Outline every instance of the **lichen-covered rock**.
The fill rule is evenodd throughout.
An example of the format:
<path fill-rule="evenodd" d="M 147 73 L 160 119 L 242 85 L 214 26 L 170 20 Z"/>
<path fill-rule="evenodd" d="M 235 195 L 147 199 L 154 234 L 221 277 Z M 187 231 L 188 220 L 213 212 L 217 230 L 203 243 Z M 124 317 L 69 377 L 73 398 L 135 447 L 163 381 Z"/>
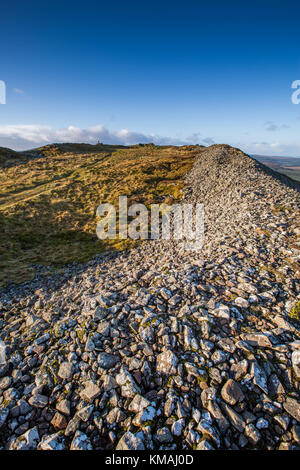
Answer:
<path fill-rule="evenodd" d="M 76 431 L 75 435 L 71 443 L 70 450 L 93 450 L 90 440 L 87 435 L 80 431 Z"/>
<path fill-rule="evenodd" d="M 144 450 L 145 448 L 143 440 L 140 436 L 141 435 L 136 435 L 130 432 L 126 432 L 121 438 L 118 443 L 116 447 L 116 450 Z"/>
<path fill-rule="evenodd" d="M 176 368 L 178 361 L 177 357 L 173 351 L 168 349 L 167 349 L 157 356 L 157 372 L 161 374 L 168 375 L 168 376 L 173 375 L 176 373 Z"/>
<path fill-rule="evenodd" d="M 121 388 L 121 393 L 123 397 L 129 398 L 133 398 L 136 393 L 140 393 L 140 390 L 133 378 L 131 374 L 124 367 L 116 377 L 116 382 Z"/>
<path fill-rule="evenodd" d="M 87 400 L 88 401 L 92 401 L 97 397 L 98 397 L 101 391 L 97 384 L 91 380 L 87 382 L 86 381 L 84 390 L 81 393 L 81 397 Z"/>
<path fill-rule="evenodd" d="M 293 351 L 292 356 L 292 363 L 294 372 L 297 379 L 300 380 L 300 350 L 295 350 L 297 351 Z"/>
<path fill-rule="evenodd" d="M 9 448 L 11 450 L 35 450 L 40 442 L 40 438 L 39 434 L 38 429 L 39 428 L 35 427 L 30 429 L 23 434 L 12 441 Z"/>
<path fill-rule="evenodd" d="M 41 441 L 38 446 L 38 449 L 43 450 L 64 450 L 65 448 L 65 441 L 64 437 L 60 432 L 57 433 L 49 435 L 44 435 Z"/>
<path fill-rule="evenodd" d="M 60 365 L 58 372 L 58 377 L 62 378 L 60 379 L 71 380 L 74 370 L 74 366 L 72 363 L 68 362 L 62 362 Z"/>

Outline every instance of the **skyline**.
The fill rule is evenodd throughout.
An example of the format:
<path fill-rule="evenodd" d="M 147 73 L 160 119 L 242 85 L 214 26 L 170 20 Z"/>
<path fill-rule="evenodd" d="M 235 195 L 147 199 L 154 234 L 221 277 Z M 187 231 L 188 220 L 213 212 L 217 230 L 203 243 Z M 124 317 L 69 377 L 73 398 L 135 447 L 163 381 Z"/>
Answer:
<path fill-rule="evenodd" d="M 53 142 L 96 142 L 129 144 L 149 142 L 160 144 L 195 144 L 228 143 L 252 154 L 300 156 L 300 106 L 292 103 L 292 83 L 300 78 L 299 37 L 298 21 L 300 5 L 290 1 L 273 3 L 271 8 L 269 2 L 243 2 L 242 8 L 237 1 L 223 2 L 219 1 L 206 5 L 193 1 L 186 1 L 183 8 L 179 1 L 159 3 L 155 1 L 141 5 L 134 1 L 125 4 L 120 2 L 108 5 L 88 0 L 83 6 L 78 2 L 39 2 L 30 0 L 26 3 L 19 1 L 2 6 L 3 23 L 0 34 L 2 47 L 0 77 L 6 84 L 6 105 L 0 105 L 0 146 L 21 150 Z"/>

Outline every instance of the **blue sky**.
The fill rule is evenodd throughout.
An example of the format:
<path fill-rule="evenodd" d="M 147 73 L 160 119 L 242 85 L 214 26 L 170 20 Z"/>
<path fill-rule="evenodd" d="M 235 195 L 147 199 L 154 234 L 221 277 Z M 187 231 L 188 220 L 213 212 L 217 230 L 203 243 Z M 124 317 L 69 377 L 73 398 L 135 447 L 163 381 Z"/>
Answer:
<path fill-rule="evenodd" d="M 90 1 L 51 1 L 17 0 L 1 6 L 1 43 L 0 80 L 5 81 L 7 90 L 6 105 L 0 105 L 0 145 L 18 149 L 31 148 L 50 141 L 82 141 L 132 144 L 130 143 L 152 141 L 159 143 L 227 143 L 240 147 L 250 153 L 300 156 L 300 106 L 292 103 L 292 82 L 300 78 L 300 3 L 288 1 L 184 1 Z"/>

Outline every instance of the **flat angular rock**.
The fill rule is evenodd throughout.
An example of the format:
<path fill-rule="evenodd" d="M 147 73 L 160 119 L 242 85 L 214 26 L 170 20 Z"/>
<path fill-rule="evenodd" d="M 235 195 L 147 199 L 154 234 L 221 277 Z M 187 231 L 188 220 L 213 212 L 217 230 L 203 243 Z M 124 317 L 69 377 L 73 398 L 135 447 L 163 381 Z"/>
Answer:
<path fill-rule="evenodd" d="M 56 412 L 53 418 L 52 417 L 51 423 L 55 429 L 61 430 L 66 428 L 68 423 L 66 417 L 58 412 Z"/>
<path fill-rule="evenodd" d="M 167 349 L 157 356 L 157 372 L 161 374 L 170 376 L 171 375 L 175 375 L 176 373 L 176 368 L 178 361 L 177 357 L 173 352 L 172 350 Z"/>
<path fill-rule="evenodd" d="M 222 398 L 230 405 L 234 405 L 238 402 L 243 401 L 244 397 L 244 395 L 238 383 L 231 379 L 229 379 L 224 385 L 221 391 Z"/>
<path fill-rule="evenodd" d="M 66 380 L 71 380 L 72 377 L 74 372 L 74 367 L 72 363 L 70 362 L 65 362 L 61 363 L 58 371 L 58 375 L 61 379 Z"/>
<path fill-rule="evenodd" d="M 256 361 L 252 363 L 251 372 L 252 376 L 253 374 L 253 383 L 259 387 L 264 393 L 269 394 L 268 390 L 267 379 L 266 375 L 264 371 L 259 365 Z"/>
<path fill-rule="evenodd" d="M 41 441 L 38 446 L 38 449 L 43 450 L 64 450 L 65 448 L 65 441 L 64 436 L 60 433 L 62 432 L 57 432 L 57 433 L 49 435 L 44 435 Z"/>
<path fill-rule="evenodd" d="M 298 380 L 300 379 L 300 350 L 297 350 L 292 353 L 292 364 L 295 375 Z"/>
<path fill-rule="evenodd" d="M 6 365 L 7 361 L 7 348 L 6 344 L 2 341 L 0 341 L 0 365 Z"/>
<path fill-rule="evenodd" d="M 38 443 L 39 445 L 40 439 L 39 433 L 37 427 L 35 427 L 30 429 L 26 432 L 14 440 L 11 444 L 9 448 L 11 450 L 33 450 L 37 449 Z"/>
<path fill-rule="evenodd" d="M 298 443 L 296 444 L 300 444 L 300 427 L 299 425 L 295 425 L 296 426 L 293 426 L 292 431 L 293 439 Z"/>
<path fill-rule="evenodd" d="M 116 377 L 116 382 L 121 388 L 121 393 L 123 397 L 129 398 L 133 398 L 137 393 L 140 394 L 140 389 L 136 383 L 135 382 L 132 376 L 128 371 L 127 369 L 123 367 L 120 372 Z"/>
<path fill-rule="evenodd" d="M 213 311 L 213 314 L 219 318 L 221 318 L 225 320 L 230 320 L 230 318 L 231 316 L 229 307 L 227 305 L 223 305 L 221 304 L 217 309 Z"/>
<path fill-rule="evenodd" d="M 185 422 L 183 418 L 181 418 L 173 423 L 172 426 L 171 430 L 173 435 L 179 437 L 182 433 L 184 426 Z"/>
<path fill-rule="evenodd" d="M 150 407 L 145 408 L 136 414 L 136 415 L 133 420 L 133 424 L 136 426 L 143 426 L 145 423 L 150 424 L 154 419 L 156 415 L 156 409 L 152 406 L 148 406 Z"/>
<path fill-rule="evenodd" d="M 158 429 L 155 435 L 155 438 L 159 443 L 164 444 L 173 442 L 173 438 L 169 428 L 165 427 Z"/>
<path fill-rule="evenodd" d="M 236 306 L 240 307 L 241 308 L 248 308 L 249 306 L 249 302 L 245 299 L 241 297 L 237 297 L 234 302 Z"/>
<path fill-rule="evenodd" d="M 121 438 L 116 447 L 116 450 L 145 450 L 144 442 L 140 436 L 141 435 L 136 435 L 128 431 Z"/>
<path fill-rule="evenodd" d="M 89 419 L 94 409 L 94 405 L 88 405 L 86 406 L 85 406 L 78 411 L 77 410 L 76 416 L 80 418 L 82 421 L 87 422 Z"/>
<path fill-rule="evenodd" d="M 106 417 L 106 421 L 110 424 L 118 423 L 125 420 L 127 416 L 126 415 L 120 408 L 116 407 L 112 409 L 111 409 L 107 416 Z"/>
<path fill-rule="evenodd" d="M 251 444 L 255 445 L 259 442 L 261 438 L 261 434 L 260 433 L 252 423 L 251 423 L 247 425 L 245 429 L 245 434 L 251 443 Z"/>
<path fill-rule="evenodd" d="M 254 346 L 264 348 L 272 348 L 272 343 L 266 334 L 248 334 L 244 336 L 244 340 L 252 346 Z"/>
<path fill-rule="evenodd" d="M 0 409 L 0 429 L 3 426 L 6 421 L 9 414 L 9 409 L 7 408 L 4 408 Z"/>
<path fill-rule="evenodd" d="M 212 387 L 206 387 L 201 393 L 201 399 L 202 403 L 205 408 L 208 408 L 210 402 L 216 400 L 217 391 L 216 388 Z"/>
<path fill-rule="evenodd" d="M 203 434 L 204 436 L 208 435 L 215 443 L 218 448 L 221 444 L 220 435 L 216 428 L 210 423 L 206 420 L 205 419 L 200 421 L 197 427 L 197 430 Z"/>
<path fill-rule="evenodd" d="M 62 413 L 68 416 L 70 415 L 70 401 L 66 399 L 64 399 L 60 401 L 56 404 L 56 409 Z"/>
<path fill-rule="evenodd" d="M 34 407 L 41 408 L 43 408 L 47 406 L 48 404 L 48 397 L 40 394 L 35 394 L 37 395 L 33 395 L 29 400 L 29 404 Z"/>
<path fill-rule="evenodd" d="M 64 433 L 66 437 L 68 437 L 74 434 L 78 429 L 81 423 L 81 419 L 80 418 L 76 413 L 75 416 L 69 421 Z"/>
<path fill-rule="evenodd" d="M 138 394 L 137 393 L 131 402 L 128 407 L 128 410 L 137 413 L 141 411 L 145 408 L 149 407 L 151 405 L 150 401 Z"/>
<path fill-rule="evenodd" d="M 268 384 L 268 389 L 270 393 L 271 396 L 277 395 L 281 395 L 285 394 L 285 390 L 277 375 L 276 374 L 272 374 L 269 379 Z"/>
<path fill-rule="evenodd" d="M 269 424 L 267 420 L 262 418 L 259 418 L 256 423 L 257 430 L 258 429 L 267 429 L 269 426 Z"/>
<path fill-rule="evenodd" d="M 246 423 L 242 417 L 228 405 L 224 403 L 223 402 L 222 407 L 227 414 L 228 417 L 230 421 L 237 430 L 241 433 L 244 431 Z"/>
<path fill-rule="evenodd" d="M 300 422 L 300 403 L 296 400 L 292 398 L 287 398 L 286 401 L 283 406 L 284 406 L 284 408 L 287 412 L 289 414 L 296 420 L 299 422 Z"/>
<path fill-rule="evenodd" d="M 213 446 L 211 444 L 207 439 L 202 439 L 198 445 L 197 444 L 196 450 L 206 451 L 210 451 L 215 450 Z"/>
<path fill-rule="evenodd" d="M 85 383 L 85 388 L 80 394 L 82 398 L 88 400 L 88 401 L 92 401 L 97 397 L 99 396 L 101 391 L 97 384 L 92 381 L 89 381 Z"/>
<path fill-rule="evenodd" d="M 119 359 L 115 356 L 111 354 L 104 353 L 100 353 L 98 356 L 97 361 L 100 367 L 106 370 L 112 369 L 117 364 L 118 360 Z"/>
<path fill-rule="evenodd" d="M 234 374 L 235 380 L 239 380 L 244 376 L 247 374 L 248 368 L 249 365 L 247 360 L 245 359 L 241 361 L 240 361 L 237 363 L 232 365 L 231 368 L 231 369 Z"/>
<path fill-rule="evenodd" d="M 80 431 L 76 431 L 75 435 L 71 443 L 70 450 L 77 450 L 81 451 L 88 450 L 93 450 L 91 442 L 87 435 Z"/>

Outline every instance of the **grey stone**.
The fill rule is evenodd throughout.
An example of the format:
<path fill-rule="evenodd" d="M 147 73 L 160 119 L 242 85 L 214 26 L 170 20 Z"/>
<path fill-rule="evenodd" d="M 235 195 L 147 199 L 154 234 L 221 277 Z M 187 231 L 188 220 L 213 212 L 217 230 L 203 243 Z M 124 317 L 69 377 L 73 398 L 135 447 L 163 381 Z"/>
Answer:
<path fill-rule="evenodd" d="M 81 451 L 86 450 L 93 450 L 91 442 L 87 435 L 80 431 L 76 431 L 75 435 L 71 443 L 70 450 L 77 450 Z"/>
<path fill-rule="evenodd" d="M 178 361 L 177 357 L 176 356 L 173 352 L 173 351 L 167 349 L 157 356 L 157 364 L 156 368 L 158 373 L 170 376 L 171 375 L 175 375 L 176 373 L 176 368 Z"/>
<path fill-rule="evenodd" d="M 173 442 L 173 438 L 169 428 L 165 427 L 158 429 L 155 435 L 155 438 L 159 443 L 164 444 Z"/>
<path fill-rule="evenodd" d="M 300 422 L 300 403 L 296 400 L 292 398 L 287 398 L 286 401 L 283 406 L 284 406 L 284 408 L 287 412 L 289 414 L 297 421 Z"/>
<path fill-rule="evenodd" d="M 140 393 L 140 389 L 135 382 L 131 374 L 124 368 L 122 368 L 120 372 L 116 377 L 116 382 L 121 388 L 121 393 L 123 397 L 129 398 L 133 398 L 135 394 Z"/>
<path fill-rule="evenodd" d="M 244 400 L 244 395 L 238 383 L 234 381 L 230 378 L 224 385 L 221 391 L 222 398 L 228 403 L 231 405 L 235 405 L 236 403 Z"/>
<path fill-rule="evenodd" d="M 29 400 L 29 404 L 34 407 L 41 408 L 43 408 L 47 406 L 48 404 L 48 397 L 40 394 L 35 394 L 37 395 L 33 395 Z"/>
<path fill-rule="evenodd" d="M 80 394 L 82 398 L 87 400 L 88 401 L 92 401 L 97 397 L 99 396 L 101 391 L 97 384 L 92 381 L 89 381 L 85 383 L 85 387 L 81 394 Z"/>
<path fill-rule="evenodd" d="M 65 448 L 65 441 L 64 437 L 61 432 L 57 432 L 57 433 L 49 435 L 45 435 L 43 436 L 41 441 L 38 446 L 38 449 L 43 450 L 64 450 Z"/>
<path fill-rule="evenodd" d="M 128 431 L 121 438 L 118 443 L 116 447 L 116 450 L 145 450 L 144 442 L 140 436 L 141 435 L 136 435 Z"/>
<path fill-rule="evenodd" d="M 74 367 L 72 363 L 68 362 L 63 362 L 62 364 L 61 362 L 58 372 L 58 376 L 62 379 L 67 380 L 71 380 L 72 377 L 74 372 Z"/>
<path fill-rule="evenodd" d="M 104 353 L 100 353 L 98 356 L 97 361 L 100 367 L 107 370 L 112 369 L 117 364 L 118 360 L 119 359 L 115 356 L 111 354 Z"/>

